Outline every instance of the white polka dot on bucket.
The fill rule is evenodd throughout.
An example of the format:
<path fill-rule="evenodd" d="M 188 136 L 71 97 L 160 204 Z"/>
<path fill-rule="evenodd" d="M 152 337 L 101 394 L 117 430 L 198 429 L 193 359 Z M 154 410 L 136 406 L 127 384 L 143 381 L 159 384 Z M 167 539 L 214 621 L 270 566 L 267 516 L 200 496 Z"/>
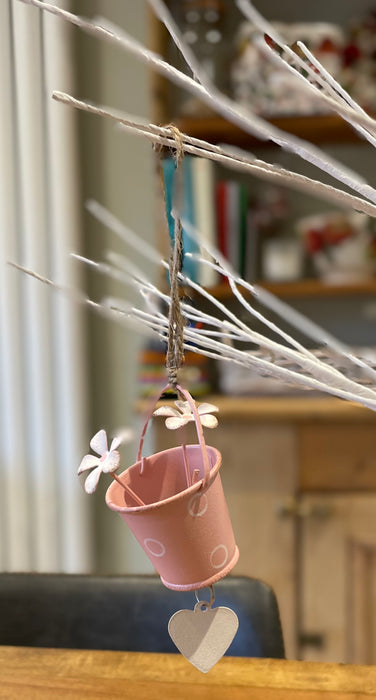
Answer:
<path fill-rule="evenodd" d="M 199 517 L 203 516 L 206 512 L 208 507 L 208 500 L 206 494 L 202 494 L 198 493 L 193 496 L 189 501 L 188 506 L 188 510 L 189 514 L 193 517 Z"/>
<path fill-rule="evenodd" d="M 223 567 L 226 563 L 228 558 L 228 551 L 226 545 L 220 544 L 213 549 L 210 555 L 210 562 L 214 569 L 219 569 Z M 224 554 L 221 556 L 221 552 Z M 219 553 L 219 556 L 216 554 Z"/>
<path fill-rule="evenodd" d="M 145 548 L 146 548 L 151 555 L 157 557 L 161 557 L 165 555 L 166 549 L 164 545 L 159 541 L 155 539 L 149 538 L 145 538 L 144 543 Z"/>

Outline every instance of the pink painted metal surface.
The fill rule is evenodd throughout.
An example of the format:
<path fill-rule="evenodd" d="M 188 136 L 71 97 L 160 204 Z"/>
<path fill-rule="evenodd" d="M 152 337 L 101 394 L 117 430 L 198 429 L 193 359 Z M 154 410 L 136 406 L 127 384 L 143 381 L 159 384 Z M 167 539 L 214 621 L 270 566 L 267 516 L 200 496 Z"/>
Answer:
<path fill-rule="evenodd" d="M 119 479 L 135 493 L 145 505 L 139 506 L 117 481 L 112 483 L 106 494 L 106 502 L 109 507 L 120 514 L 134 534 L 167 587 L 179 590 L 195 590 L 212 584 L 225 576 L 235 565 L 239 557 L 220 477 L 221 455 L 217 449 L 206 445 L 195 404 L 193 411 L 200 444 L 175 447 L 146 457 L 141 457 L 142 442 L 151 413 L 148 417 L 142 434 L 138 461 L 120 475 Z M 190 404 L 194 403 L 188 392 L 179 388 Z"/>

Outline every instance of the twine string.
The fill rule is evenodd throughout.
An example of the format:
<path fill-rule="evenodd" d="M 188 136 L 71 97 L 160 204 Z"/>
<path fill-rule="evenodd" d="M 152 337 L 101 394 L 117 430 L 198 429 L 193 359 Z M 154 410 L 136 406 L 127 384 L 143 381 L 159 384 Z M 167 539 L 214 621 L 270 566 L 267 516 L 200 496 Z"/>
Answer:
<path fill-rule="evenodd" d="M 170 256 L 169 265 L 170 295 L 170 304 L 168 320 L 168 335 L 166 361 L 169 385 L 175 389 L 178 379 L 178 372 L 184 360 L 184 319 L 181 310 L 179 287 L 179 274 L 182 270 L 183 258 L 183 251 L 182 228 L 180 217 L 182 198 L 182 171 L 180 166 L 184 157 L 184 150 L 182 134 L 174 125 L 167 126 L 173 135 L 175 143 L 175 163 L 176 161 L 174 203 L 177 213 L 174 220 L 174 233 L 173 248 Z"/>

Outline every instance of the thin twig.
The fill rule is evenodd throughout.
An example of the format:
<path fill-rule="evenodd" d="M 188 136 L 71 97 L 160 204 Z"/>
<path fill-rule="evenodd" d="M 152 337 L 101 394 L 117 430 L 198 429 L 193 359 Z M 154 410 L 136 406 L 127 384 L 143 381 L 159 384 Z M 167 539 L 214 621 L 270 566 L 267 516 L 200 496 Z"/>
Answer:
<path fill-rule="evenodd" d="M 201 140 L 205 147 L 193 146 L 194 139 L 182 133 L 182 146 L 185 152 L 195 155 L 208 158 L 234 170 L 246 172 L 259 178 L 296 189 L 324 199 L 342 207 L 350 208 L 376 218 L 376 205 L 361 198 L 310 178 L 258 160 L 247 160 L 234 155 L 219 147 L 215 150 L 211 150 L 211 145 Z M 111 118 L 120 123 L 130 131 L 151 141 L 174 149 L 176 144 L 174 139 L 165 135 L 165 129 L 151 124 L 146 130 L 142 123 L 136 124 L 120 117 L 118 112 L 113 112 L 108 108 L 94 105 L 74 98 L 66 93 L 54 92 L 53 96 L 57 101 L 67 104 L 84 111 Z"/>

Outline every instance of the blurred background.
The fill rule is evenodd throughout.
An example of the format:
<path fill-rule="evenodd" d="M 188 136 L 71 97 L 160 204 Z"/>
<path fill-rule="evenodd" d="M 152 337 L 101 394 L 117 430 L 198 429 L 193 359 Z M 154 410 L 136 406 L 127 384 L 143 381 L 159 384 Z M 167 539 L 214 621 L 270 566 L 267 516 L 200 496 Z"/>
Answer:
<path fill-rule="evenodd" d="M 68 256 L 73 251 L 99 261 L 110 248 L 134 258 L 119 240 L 84 209 L 87 199 L 96 199 L 143 239 L 166 249 L 169 235 L 163 222 L 158 158 L 148 143 L 120 131 L 110 121 L 52 102 L 51 93 L 56 89 L 160 123 L 176 122 L 182 130 L 218 143 L 225 142 L 249 149 L 261 157 L 330 183 L 331 179 L 294 157 L 238 132 L 198 103 L 156 77 L 137 59 L 58 19 L 13 0 L 2 0 L 0 8 L 0 83 L 2 87 L 0 118 L 0 260 L 0 413 L 0 567 L 5 571 L 152 572 L 151 565 L 121 520 L 104 506 L 104 482 L 92 498 L 86 495 L 75 474 L 92 435 L 102 427 L 111 435 L 124 426 L 140 427 L 141 414 L 163 360 L 163 350 L 132 330 L 103 318 L 5 264 L 11 259 L 69 288 L 82 290 L 97 302 L 107 295 L 137 300 L 137 294 L 87 270 Z M 224 482 L 241 556 L 236 572 L 259 576 L 273 585 L 280 603 L 288 655 L 316 659 L 376 662 L 376 579 L 374 418 L 370 411 L 338 408 L 338 402 L 295 404 L 287 388 L 204 363 L 189 374 L 195 395 L 210 394 L 221 407 L 222 425 L 213 441 L 224 454 Z M 204 211 L 196 203 L 196 224 L 210 231 L 215 242 L 249 281 L 257 281 L 338 337 L 374 358 L 376 301 L 374 221 L 334 211 L 324 202 L 211 167 L 205 169 L 192 158 L 190 178 L 204 177 Z M 169 3 L 186 39 L 217 83 L 228 95 L 285 129 L 313 141 L 374 184 L 374 151 L 317 104 L 302 98 L 252 47 L 253 29 L 229 0 L 189 0 Z M 375 111 L 376 19 L 368 1 L 299 3 L 264 0 L 254 4 L 293 44 L 301 37 L 367 110 Z M 181 67 L 179 56 L 144 0 L 61 0 L 57 5 L 83 16 L 107 18 Z M 136 443 L 121 448 L 123 468 L 135 462 Z M 164 448 L 165 437 L 158 427 L 147 449 Z M 215 294 L 231 305 L 227 290 L 213 279 Z M 150 278 L 158 281 L 160 273 L 135 256 Z"/>

